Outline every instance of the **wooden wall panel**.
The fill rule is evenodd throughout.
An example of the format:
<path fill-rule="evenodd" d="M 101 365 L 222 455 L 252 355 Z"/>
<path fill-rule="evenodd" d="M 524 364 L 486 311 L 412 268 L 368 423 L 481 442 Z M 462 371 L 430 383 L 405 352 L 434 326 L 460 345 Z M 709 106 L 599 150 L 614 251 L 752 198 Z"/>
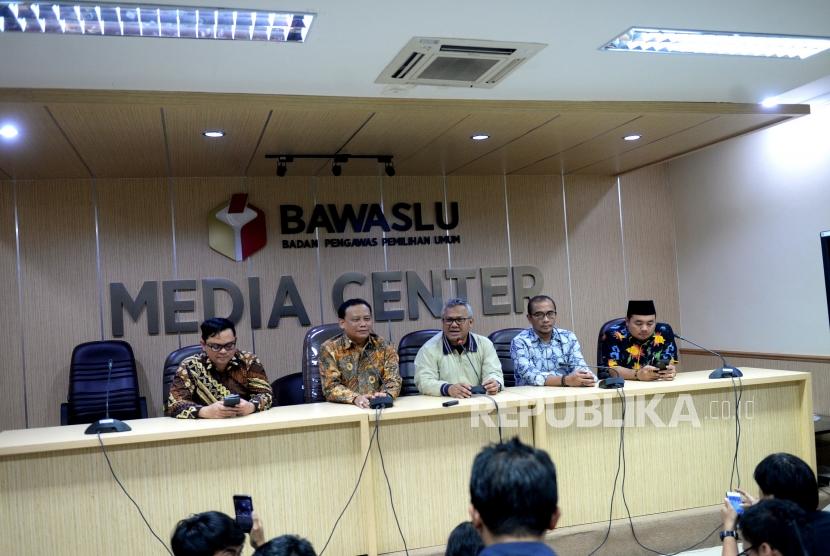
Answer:
<path fill-rule="evenodd" d="M 197 280 L 206 277 L 226 278 L 242 289 L 244 297 L 246 291 L 248 261 L 236 262 L 211 249 L 208 240 L 208 218 L 213 209 L 229 201 L 232 195 L 246 190 L 245 178 L 188 178 L 173 180 L 173 209 L 175 213 L 176 262 L 178 279 Z M 178 320 L 201 322 L 204 318 L 202 289 L 199 283 L 196 292 L 187 292 L 179 295 L 179 299 L 195 301 L 195 312 L 181 314 Z M 254 348 L 247 303 L 237 330 L 240 348 L 246 350 Z M 230 315 L 231 305 L 226 296 L 219 293 L 216 297 L 217 317 Z M 181 334 L 181 346 L 199 343 L 199 333 Z"/>
<path fill-rule="evenodd" d="M 22 329 L 25 340 L 25 357 L 27 373 L 29 426 L 59 425 L 59 403 L 66 401 L 71 353 L 76 344 L 102 339 L 101 333 L 96 263 L 95 226 L 91 195 L 91 182 L 87 180 L 62 181 L 17 182 L 20 229 L 20 250 L 23 291 L 23 317 Z"/>
<path fill-rule="evenodd" d="M 619 205 L 616 181 L 613 177 L 595 176 L 565 176 L 565 190 L 568 219 L 568 230 L 573 298 L 574 331 L 580 339 L 587 362 L 595 365 L 597 336 L 602 323 L 625 314 L 626 303 L 621 246 Z"/>
<path fill-rule="evenodd" d="M 509 176 L 507 182 L 511 254 L 513 266 L 530 265 L 540 269 L 544 278 L 544 283 L 541 293 L 552 297 L 556 302 L 558 315 L 556 325 L 563 328 L 572 329 L 573 323 L 571 308 L 569 279 L 562 180 L 561 176 Z M 515 326 L 526 327 L 530 325 L 524 315 L 516 315 Z"/>
<path fill-rule="evenodd" d="M 311 178 L 304 177 L 264 178 L 248 178 L 249 200 L 265 212 L 268 229 L 268 242 L 265 247 L 250 258 L 249 275 L 260 278 L 261 318 L 262 328 L 253 332 L 257 353 L 264 365 L 270 381 L 301 370 L 302 344 L 305 334 L 310 327 L 302 326 L 298 318 L 288 317 L 281 319 L 276 328 L 269 328 L 268 323 L 281 277 L 292 276 L 312 326 L 321 325 L 321 315 L 317 259 L 317 248 L 283 248 L 282 240 L 314 239 L 314 234 L 281 234 L 279 204 L 292 204 L 301 206 L 307 221 L 315 202 Z M 247 284 L 243 291 L 248 291 Z"/>
<path fill-rule="evenodd" d="M 460 222 L 456 232 L 461 236 L 461 243 L 450 245 L 450 260 L 452 268 L 469 268 L 478 270 L 476 278 L 467 282 L 468 296 L 476 316 L 474 331 L 480 334 L 487 335 L 496 330 L 515 326 L 518 321 L 512 311 L 508 314 L 485 316 L 482 312 L 481 274 L 478 269 L 484 267 L 509 267 L 509 257 L 507 235 L 507 219 L 503 176 L 460 176 L 447 178 L 447 197 L 449 201 L 458 200 Z M 512 290 L 508 280 L 497 280 L 493 282 L 497 285 L 508 284 L 508 295 L 494 297 L 493 304 L 512 304 Z M 454 282 L 449 295 L 456 296 Z"/>
<path fill-rule="evenodd" d="M 162 416 L 163 363 L 167 355 L 179 347 L 178 335 L 165 333 L 163 327 L 162 281 L 173 279 L 173 243 L 169 188 L 167 179 L 149 179 L 96 180 L 95 185 L 98 210 L 102 293 L 105 338 L 113 338 L 109 284 L 115 282 L 123 283 L 132 296 L 136 296 L 145 280 L 158 282 L 160 334 L 148 335 L 148 316 L 146 310 L 136 323 L 124 310 L 124 336 L 119 338 L 130 343 L 135 353 L 141 392 L 147 399 L 148 415 Z"/>
<path fill-rule="evenodd" d="M 439 276 L 443 301 L 447 300 L 450 293 L 450 283 L 445 278 L 444 272 L 449 264 L 447 245 L 430 244 L 421 246 L 388 246 L 386 250 L 387 265 L 390 271 L 415 271 L 427 288 L 431 287 L 431 271 Z M 383 199 L 387 212 L 397 202 L 413 203 L 421 202 L 425 223 L 435 224 L 434 207 L 436 202 L 444 203 L 444 181 L 442 177 L 409 177 L 383 178 Z M 405 320 L 390 323 L 392 341 L 397 343 L 403 335 L 416 330 L 435 328 L 441 328 L 440 318 L 434 318 L 424 304 L 419 301 L 418 310 L 419 318 L 412 320 L 411 314 L 406 306 L 406 278 L 400 285 L 402 292 L 402 303 L 387 305 L 393 309 L 405 309 Z M 445 233 L 436 226 L 435 230 L 423 231 L 416 231 L 413 224 L 413 229 L 407 232 L 389 232 L 387 237 L 414 237 L 428 235 L 434 242 L 434 237 Z"/>
<path fill-rule="evenodd" d="M 7 393 L 4 403 L 0 405 L 0 430 L 24 428 L 26 424 L 24 397 L 25 370 L 23 360 L 18 282 L 14 211 L 14 182 L 4 180 L 0 185 L 0 283 L 5 284 L 0 290 L 0 321 L 4 322 L 5 368 L 0 374 L 0 391 Z"/>
<path fill-rule="evenodd" d="M 322 306 L 323 322 L 337 322 L 336 309 L 332 302 L 332 287 L 339 276 L 347 272 L 357 272 L 365 275 L 366 279 L 363 285 L 351 284 L 344 290 L 344 299 L 360 297 L 370 301 L 372 297 L 371 273 L 385 271 L 382 242 L 382 230 L 375 226 L 370 233 L 356 233 L 348 224 L 344 233 L 329 233 L 323 229 L 319 230 L 320 258 L 320 267 L 322 286 Z M 381 203 L 381 186 L 379 177 L 328 177 L 315 178 L 316 204 L 335 204 L 340 210 L 344 204 Z M 325 247 L 325 239 L 355 239 L 376 238 L 377 246 L 347 247 Z M 375 331 L 382 335 L 388 337 L 388 327 L 381 323 L 375 323 Z"/>
<path fill-rule="evenodd" d="M 659 320 L 680 328 L 680 315 L 675 244 L 675 230 L 671 196 L 668 186 L 665 165 L 658 165 L 619 177 L 623 220 L 623 236 L 625 263 L 628 280 L 627 298 L 632 299 L 654 299 Z"/>

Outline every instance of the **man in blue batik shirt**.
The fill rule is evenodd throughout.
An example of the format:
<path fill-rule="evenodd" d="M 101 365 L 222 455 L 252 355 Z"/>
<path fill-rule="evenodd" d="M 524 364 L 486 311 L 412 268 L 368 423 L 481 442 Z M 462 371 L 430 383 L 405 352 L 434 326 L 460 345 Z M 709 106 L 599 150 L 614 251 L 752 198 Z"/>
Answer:
<path fill-rule="evenodd" d="M 511 344 L 511 357 L 513 361 L 517 386 L 529 385 L 536 386 L 594 386 L 597 380 L 595 375 L 589 370 L 582 354 L 579 342 L 573 332 L 555 327 L 557 311 L 553 299 L 543 294 L 530 298 L 527 307 L 527 318 L 532 327 L 516 335 Z"/>

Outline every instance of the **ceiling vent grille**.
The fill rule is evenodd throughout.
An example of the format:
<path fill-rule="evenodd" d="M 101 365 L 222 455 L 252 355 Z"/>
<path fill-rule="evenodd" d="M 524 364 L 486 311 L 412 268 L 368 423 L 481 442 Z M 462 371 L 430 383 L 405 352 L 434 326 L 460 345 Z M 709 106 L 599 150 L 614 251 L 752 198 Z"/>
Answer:
<path fill-rule="evenodd" d="M 381 84 L 403 84 L 487 88 L 492 88 L 523 63 L 547 45 L 539 43 L 514 43 L 477 40 L 419 37 L 414 37 L 386 67 L 374 82 Z"/>

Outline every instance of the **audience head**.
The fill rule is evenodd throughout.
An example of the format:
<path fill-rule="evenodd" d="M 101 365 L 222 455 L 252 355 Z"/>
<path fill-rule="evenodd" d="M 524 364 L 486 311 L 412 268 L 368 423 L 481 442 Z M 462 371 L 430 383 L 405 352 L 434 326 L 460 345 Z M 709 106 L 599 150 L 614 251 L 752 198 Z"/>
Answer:
<path fill-rule="evenodd" d="M 442 317 L 442 328 L 444 336 L 449 343 L 453 345 L 466 342 L 473 323 L 473 311 L 472 307 L 467 300 L 459 298 L 452 298 L 445 303 L 441 313 Z"/>
<path fill-rule="evenodd" d="M 529 299 L 527 306 L 527 318 L 529 322 L 538 335 L 546 340 L 552 333 L 556 320 L 557 309 L 554 300 L 550 297 L 546 295 L 537 295 Z"/>
<path fill-rule="evenodd" d="M 315 550 L 309 541 L 296 535 L 283 535 L 273 539 L 258 547 L 254 553 L 254 556 L 316 556 Z"/>
<path fill-rule="evenodd" d="M 815 474 L 808 464 L 796 456 L 788 453 L 775 453 L 767 456 L 755 467 L 754 478 L 764 496 L 778 499 L 789 500 L 797 504 L 806 512 L 816 511 L 818 504 L 818 484 Z"/>
<path fill-rule="evenodd" d="M 751 555 L 770 556 L 774 555 L 787 556 L 802 556 L 805 552 L 801 533 L 805 525 L 806 513 L 796 504 L 788 500 L 772 499 L 765 499 L 745 509 L 739 520 L 739 525 L 744 544 L 744 552 Z"/>
<path fill-rule="evenodd" d="M 445 554 L 445 556 L 476 556 L 484 549 L 484 544 L 479 533 L 471 522 L 465 521 L 456 526 L 451 533 L 448 539 Z"/>
<path fill-rule="evenodd" d="M 629 300 L 626 316 L 626 325 L 631 335 L 638 340 L 643 340 L 647 339 L 654 333 L 656 325 L 656 310 L 653 300 Z"/>
<path fill-rule="evenodd" d="M 235 520 L 224 513 L 212 511 L 192 515 L 180 521 L 175 528 L 171 540 L 171 546 L 174 556 L 236 556 L 240 554 L 245 541 L 245 533 L 237 524 Z"/>
<path fill-rule="evenodd" d="M 470 511 L 473 523 L 480 532 L 486 545 L 498 542 L 500 537 L 522 538 L 540 540 L 546 531 L 554 528 L 559 517 L 557 485 L 555 467 L 547 453 L 524 444 L 516 438 L 507 442 L 488 446 L 477 455 L 473 464 L 470 483 L 471 506 Z"/>
<path fill-rule="evenodd" d="M 338 310 L 339 323 L 340 327 L 349 339 L 359 345 L 365 344 L 372 332 L 373 326 L 373 322 L 371 305 L 367 301 L 357 298 L 344 301 L 339 307 Z"/>

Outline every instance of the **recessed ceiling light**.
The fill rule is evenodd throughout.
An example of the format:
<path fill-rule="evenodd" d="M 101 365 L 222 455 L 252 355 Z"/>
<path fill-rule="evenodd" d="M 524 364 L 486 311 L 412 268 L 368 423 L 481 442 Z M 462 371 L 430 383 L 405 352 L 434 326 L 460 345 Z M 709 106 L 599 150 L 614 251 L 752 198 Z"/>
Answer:
<path fill-rule="evenodd" d="M 489 139 L 490 136 L 487 134 L 480 133 L 482 134 L 475 134 L 471 136 L 471 139 L 475 141 L 483 141 Z"/>
<path fill-rule="evenodd" d="M 778 101 L 776 97 L 768 97 L 761 102 L 761 105 L 766 108 L 772 108 L 779 105 Z"/>
<path fill-rule="evenodd" d="M 636 141 L 640 139 L 642 135 L 636 134 L 632 134 L 622 137 L 626 141 Z"/>
<path fill-rule="evenodd" d="M 778 58 L 806 58 L 830 48 L 830 37 L 819 37 L 712 31 L 641 28 L 632 27 L 603 46 L 601 50 L 659 53 L 689 53 L 752 56 Z"/>
<path fill-rule="evenodd" d="M 15 125 L 7 124 L 0 127 L 0 135 L 5 139 L 12 139 L 18 136 L 19 132 Z"/>
<path fill-rule="evenodd" d="M 179 38 L 280 42 L 303 42 L 316 15 L 309 13 L 280 12 L 233 8 L 82 2 L 58 2 L 46 4 L 0 1 L 0 32 L 15 32 L 74 35 Z"/>
<path fill-rule="evenodd" d="M 224 137 L 225 133 L 223 130 L 207 130 L 202 133 L 205 137 L 212 138 L 219 138 Z"/>

